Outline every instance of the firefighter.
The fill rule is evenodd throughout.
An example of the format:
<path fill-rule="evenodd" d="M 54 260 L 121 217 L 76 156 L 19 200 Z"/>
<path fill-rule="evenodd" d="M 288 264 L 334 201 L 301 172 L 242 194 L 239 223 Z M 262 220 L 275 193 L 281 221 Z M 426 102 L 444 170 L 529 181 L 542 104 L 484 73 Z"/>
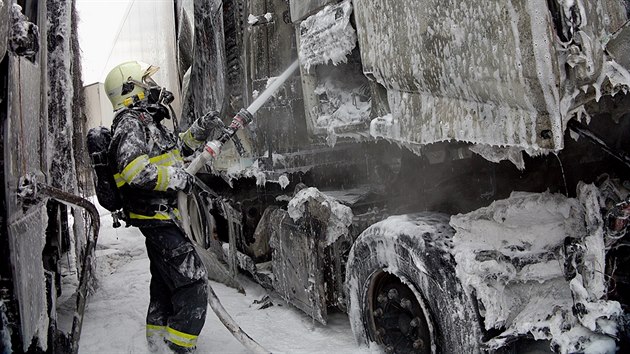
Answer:
<path fill-rule="evenodd" d="M 165 343 L 176 353 L 186 353 L 194 351 L 198 337 L 205 321 L 207 306 L 207 285 L 206 270 L 193 246 L 178 225 L 179 218 L 176 202 L 177 191 L 190 192 L 194 179 L 185 171 L 180 151 L 190 153 L 203 142 L 212 131 L 211 122 L 218 117 L 216 112 L 211 112 L 193 123 L 189 129 L 179 139 L 162 124 L 163 120 L 172 118 L 168 105 L 173 99 L 173 94 L 158 85 L 151 77 L 159 68 L 135 61 L 120 64 L 110 71 L 105 80 L 105 90 L 113 106 L 115 116 L 112 126 L 112 140 L 108 153 L 112 169 L 117 172 L 114 176 L 123 201 L 123 208 L 128 225 L 137 226 L 144 236 L 150 264 L 151 279 L 150 286 L 150 301 L 146 321 L 146 332 L 149 349 L 156 351 Z"/>

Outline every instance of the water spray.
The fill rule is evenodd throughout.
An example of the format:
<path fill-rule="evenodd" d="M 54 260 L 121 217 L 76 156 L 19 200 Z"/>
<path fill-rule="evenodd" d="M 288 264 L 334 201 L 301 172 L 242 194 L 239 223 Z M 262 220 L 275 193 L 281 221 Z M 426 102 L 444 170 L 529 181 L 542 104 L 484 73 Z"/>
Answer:
<path fill-rule="evenodd" d="M 189 165 L 185 170 L 190 174 L 194 176 L 207 162 L 219 155 L 224 144 L 235 136 L 238 131 L 248 125 L 253 121 L 253 116 L 288 79 L 300 65 L 297 59 L 275 80 L 269 85 L 261 95 L 257 98 L 245 109 L 241 109 L 233 118 L 229 126 L 225 128 L 223 132 L 219 138 L 205 143 L 202 151 Z M 208 285 L 208 299 L 210 306 L 219 319 L 238 341 L 254 353 L 270 353 L 243 331 L 231 317 L 223 307 L 210 285 Z M 188 214 L 187 195 L 182 192 L 178 192 L 178 206 L 181 216 L 182 226 L 186 234 L 190 240 L 195 240 L 192 236 L 190 225 L 190 215 Z M 204 258 L 204 252 L 211 252 L 199 247 L 195 247 L 198 253 Z"/>
<path fill-rule="evenodd" d="M 206 142 L 203 150 L 189 165 L 185 170 L 192 175 L 196 174 L 202 166 L 219 154 L 223 145 L 235 135 L 237 131 L 249 124 L 253 120 L 253 116 L 287 80 L 299 66 L 299 61 L 296 60 L 275 80 L 261 93 L 259 97 L 254 100 L 246 109 L 241 109 L 234 117 L 229 125 L 218 139 Z"/>

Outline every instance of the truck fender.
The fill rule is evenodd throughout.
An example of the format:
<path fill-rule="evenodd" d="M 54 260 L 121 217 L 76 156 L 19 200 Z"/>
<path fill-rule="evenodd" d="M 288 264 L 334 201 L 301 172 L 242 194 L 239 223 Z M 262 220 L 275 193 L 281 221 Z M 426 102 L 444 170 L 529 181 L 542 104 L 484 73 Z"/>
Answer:
<path fill-rule="evenodd" d="M 352 330 L 359 344 L 377 343 L 383 346 L 386 352 L 461 353 L 480 352 L 482 332 L 476 304 L 462 286 L 455 274 L 455 262 L 448 250 L 454 231 L 448 224 L 449 217 L 443 214 L 421 213 L 390 217 L 367 228 L 358 238 L 351 249 L 346 269 L 346 286 L 349 302 L 349 314 Z"/>

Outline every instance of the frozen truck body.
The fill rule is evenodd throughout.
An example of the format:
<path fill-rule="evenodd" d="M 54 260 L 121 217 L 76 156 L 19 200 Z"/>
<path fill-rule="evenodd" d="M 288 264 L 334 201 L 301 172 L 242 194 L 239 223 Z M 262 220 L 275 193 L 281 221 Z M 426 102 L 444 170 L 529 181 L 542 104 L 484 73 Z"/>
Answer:
<path fill-rule="evenodd" d="M 240 157 L 231 147 L 199 176 L 209 187 L 190 202 L 197 207 L 195 237 L 223 255 L 234 271 L 241 269 L 323 324 L 329 310 L 347 311 L 358 343 L 376 342 L 387 352 L 443 352 L 518 351 L 536 348 L 560 352 L 624 350 L 627 340 L 627 258 L 620 249 L 628 239 L 604 228 L 606 212 L 629 193 L 622 182 L 628 174 L 628 89 L 626 1 L 409 1 L 365 0 L 343 1 L 220 0 L 205 2 L 178 2 L 178 45 L 184 96 L 183 125 L 212 108 L 230 116 L 253 101 L 300 53 L 300 75 L 296 75 L 257 112 L 254 123 L 239 139 L 247 152 Z M 315 65 L 321 55 L 330 59 L 326 65 Z"/>
<path fill-rule="evenodd" d="M 79 267 L 86 240 L 86 223 L 82 213 L 50 198 L 43 192 L 42 186 L 50 186 L 71 194 L 78 194 L 78 190 L 86 187 L 84 165 L 82 157 L 83 136 L 81 87 L 74 1 L 0 1 L 0 157 L 2 173 L 0 192 L 2 203 L 0 238 L 0 352 L 61 352 L 69 348 L 57 330 L 56 302 L 61 290 L 62 260 L 67 259 L 64 275 L 76 275 Z M 73 217 L 73 226 L 69 220 L 70 210 Z M 69 259 L 77 259 L 70 265 Z"/>

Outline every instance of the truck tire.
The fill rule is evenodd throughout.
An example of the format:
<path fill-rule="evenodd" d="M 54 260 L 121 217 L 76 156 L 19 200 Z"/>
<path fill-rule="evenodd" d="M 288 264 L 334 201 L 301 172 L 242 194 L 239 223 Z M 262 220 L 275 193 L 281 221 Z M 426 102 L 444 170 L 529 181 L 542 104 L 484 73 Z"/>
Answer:
<path fill-rule="evenodd" d="M 392 217 L 368 227 L 358 238 L 351 249 L 346 269 L 346 285 L 349 301 L 349 314 L 352 330 L 359 344 L 375 342 L 383 347 L 386 353 L 470 353 L 479 352 L 482 332 L 475 304 L 464 290 L 455 273 L 455 261 L 448 251 L 454 231 L 448 224 L 449 217 L 443 214 L 422 213 Z"/>

